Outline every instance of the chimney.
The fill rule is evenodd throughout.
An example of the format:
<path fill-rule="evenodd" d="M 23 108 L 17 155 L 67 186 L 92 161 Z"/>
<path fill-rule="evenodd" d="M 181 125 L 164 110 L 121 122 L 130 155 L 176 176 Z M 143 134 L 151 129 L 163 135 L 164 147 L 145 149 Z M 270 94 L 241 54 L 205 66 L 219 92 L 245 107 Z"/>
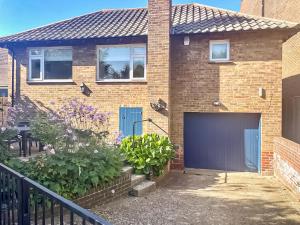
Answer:
<path fill-rule="evenodd" d="M 170 94 L 170 42 L 171 20 L 172 5 L 171 0 L 148 0 L 148 43 L 147 50 L 148 54 L 147 71 L 147 79 L 148 95 L 149 101 L 152 105 L 159 102 L 164 102 L 166 107 L 156 111 L 149 103 L 149 109 L 147 110 L 148 116 L 155 123 L 168 133 L 169 131 Z M 154 132 L 166 135 L 164 132 L 153 125 L 149 124 L 147 133 Z"/>

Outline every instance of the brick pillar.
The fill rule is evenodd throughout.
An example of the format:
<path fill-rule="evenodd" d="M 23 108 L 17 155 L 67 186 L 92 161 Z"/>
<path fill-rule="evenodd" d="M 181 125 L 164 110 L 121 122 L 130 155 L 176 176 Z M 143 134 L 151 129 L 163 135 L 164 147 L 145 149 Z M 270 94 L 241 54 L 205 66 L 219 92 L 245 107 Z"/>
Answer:
<path fill-rule="evenodd" d="M 170 78 L 170 43 L 171 13 L 171 0 L 148 0 L 148 56 L 147 71 L 148 93 L 149 102 L 157 102 L 159 98 L 167 104 L 167 109 L 158 112 L 152 109 L 149 104 L 147 111 L 149 118 L 167 132 L 169 132 L 169 120 L 170 104 L 169 100 Z M 148 133 L 154 133 L 165 134 L 151 123 L 148 123 Z"/>

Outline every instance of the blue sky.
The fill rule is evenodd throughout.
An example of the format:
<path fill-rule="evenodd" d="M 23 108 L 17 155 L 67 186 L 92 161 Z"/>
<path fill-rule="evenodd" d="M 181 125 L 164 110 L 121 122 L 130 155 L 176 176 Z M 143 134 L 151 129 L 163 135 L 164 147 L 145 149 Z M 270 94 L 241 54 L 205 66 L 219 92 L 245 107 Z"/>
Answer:
<path fill-rule="evenodd" d="M 44 25 L 66 19 L 107 8 L 128 8 L 145 7 L 147 4 L 147 0 L 0 0 L 0 36 L 8 35 Z M 173 0 L 173 4 L 190 3 L 195 2 L 213 6 L 238 11 L 240 6 L 240 0 Z"/>

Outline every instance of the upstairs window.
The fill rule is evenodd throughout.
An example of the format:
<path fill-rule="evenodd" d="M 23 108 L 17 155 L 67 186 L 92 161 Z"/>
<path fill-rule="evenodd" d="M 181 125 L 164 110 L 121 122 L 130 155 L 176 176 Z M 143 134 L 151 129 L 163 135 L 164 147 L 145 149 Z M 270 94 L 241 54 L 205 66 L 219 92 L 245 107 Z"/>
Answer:
<path fill-rule="evenodd" d="M 146 49 L 145 45 L 126 45 L 122 46 L 98 46 L 98 72 L 97 81 L 125 81 L 140 80 L 144 80 L 146 76 Z"/>
<path fill-rule="evenodd" d="M 53 48 L 44 48 L 30 49 L 29 58 L 29 81 L 68 81 L 72 79 L 72 48 L 62 47 L 57 47 Z"/>
<path fill-rule="evenodd" d="M 210 61 L 229 61 L 230 59 L 230 45 L 229 40 L 216 40 L 214 41 L 210 41 Z"/>

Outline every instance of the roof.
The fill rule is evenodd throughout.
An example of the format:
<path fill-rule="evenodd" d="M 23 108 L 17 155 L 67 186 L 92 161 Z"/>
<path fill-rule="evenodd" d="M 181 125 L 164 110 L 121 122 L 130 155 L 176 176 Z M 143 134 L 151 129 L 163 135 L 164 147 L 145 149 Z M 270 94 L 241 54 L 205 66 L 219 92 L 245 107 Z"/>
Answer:
<path fill-rule="evenodd" d="M 0 44 L 6 43 L 30 41 L 43 41 L 88 39 L 112 37 L 119 37 L 142 36 L 147 35 L 147 16 L 148 10 L 145 8 L 139 8 L 135 9 L 125 9 L 103 10 L 41 27 L 13 35 L 0 38 Z M 216 8 L 194 3 L 194 4 L 177 5 L 172 7 L 172 34 L 192 34 L 218 32 L 235 31 L 261 30 L 274 29 L 289 29 L 298 27 L 296 23 L 278 20 L 262 17 L 252 16 L 232 11 Z"/>

